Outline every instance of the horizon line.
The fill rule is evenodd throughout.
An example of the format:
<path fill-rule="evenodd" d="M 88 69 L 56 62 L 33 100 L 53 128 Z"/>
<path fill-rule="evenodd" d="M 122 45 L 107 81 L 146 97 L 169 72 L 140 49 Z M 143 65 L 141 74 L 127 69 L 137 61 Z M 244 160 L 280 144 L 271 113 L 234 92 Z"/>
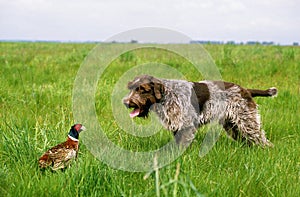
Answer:
<path fill-rule="evenodd" d="M 284 46 L 299 46 L 299 42 L 295 41 L 291 43 L 287 44 L 277 43 L 273 41 L 257 41 L 253 40 L 243 41 L 237 41 L 233 40 L 229 41 L 215 40 L 190 40 L 189 42 L 181 43 L 172 42 L 168 43 L 162 43 L 165 44 L 210 44 L 215 45 L 213 44 L 220 45 L 224 45 L 228 44 L 237 45 L 254 45 L 259 44 L 257 45 Z M 159 42 L 140 42 L 137 40 L 132 39 L 131 41 L 111 41 L 111 42 L 96 40 L 50 40 L 36 39 L 38 40 L 30 39 L 0 39 L 0 42 L 25 42 L 32 43 L 36 42 L 36 43 L 40 42 L 49 43 L 75 43 L 81 44 L 88 43 L 90 44 L 95 43 L 124 43 L 141 44 L 145 44 L 149 43 L 154 44 L 163 44 Z"/>

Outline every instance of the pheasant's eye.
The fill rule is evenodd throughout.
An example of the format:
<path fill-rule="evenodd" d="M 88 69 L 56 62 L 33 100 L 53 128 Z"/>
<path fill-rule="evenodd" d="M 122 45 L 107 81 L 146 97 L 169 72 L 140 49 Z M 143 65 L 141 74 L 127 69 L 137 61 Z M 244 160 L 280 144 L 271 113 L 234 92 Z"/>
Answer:
<path fill-rule="evenodd" d="M 79 131 L 80 130 L 82 125 L 80 124 L 76 124 L 75 127 L 76 131 Z"/>

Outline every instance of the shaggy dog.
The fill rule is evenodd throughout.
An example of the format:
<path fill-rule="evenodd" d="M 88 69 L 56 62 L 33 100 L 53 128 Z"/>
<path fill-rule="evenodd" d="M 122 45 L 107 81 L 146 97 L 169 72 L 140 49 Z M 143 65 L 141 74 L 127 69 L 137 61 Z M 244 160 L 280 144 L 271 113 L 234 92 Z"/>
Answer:
<path fill-rule="evenodd" d="M 191 143 L 195 136 L 195 132 L 200 126 L 213 121 L 218 121 L 223 127 L 229 136 L 236 140 L 240 139 L 250 145 L 253 144 L 261 145 L 263 147 L 272 146 L 272 143 L 266 138 L 265 133 L 261 128 L 260 116 L 258 112 L 257 105 L 252 98 L 257 96 L 268 97 L 272 97 L 277 95 L 277 88 L 272 88 L 265 90 L 247 89 L 233 83 L 218 81 L 209 81 L 191 82 L 183 80 L 175 80 L 159 79 L 152 76 L 143 75 L 137 77 L 132 81 L 128 83 L 129 95 L 122 100 L 126 107 L 134 109 L 130 114 L 131 117 L 147 117 L 150 110 L 156 112 L 165 128 L 173 132 L 177 143 L 186 147 Z"/>

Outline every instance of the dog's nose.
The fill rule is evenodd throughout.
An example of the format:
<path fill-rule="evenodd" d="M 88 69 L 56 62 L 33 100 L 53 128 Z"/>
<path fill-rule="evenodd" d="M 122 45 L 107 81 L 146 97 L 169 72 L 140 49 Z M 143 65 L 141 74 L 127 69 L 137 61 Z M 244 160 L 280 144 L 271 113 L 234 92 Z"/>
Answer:
<path fill-rule="evenodd" d="M 129 103 L 124 103 L 124 104 L 128 109 L 129 107 Z"/>
<path fill-rule="evenodd" d="M 124 100 L 123 98 L 123 102 L 126 107 L 129 108 L 129 100 L 125 98 Z"/>

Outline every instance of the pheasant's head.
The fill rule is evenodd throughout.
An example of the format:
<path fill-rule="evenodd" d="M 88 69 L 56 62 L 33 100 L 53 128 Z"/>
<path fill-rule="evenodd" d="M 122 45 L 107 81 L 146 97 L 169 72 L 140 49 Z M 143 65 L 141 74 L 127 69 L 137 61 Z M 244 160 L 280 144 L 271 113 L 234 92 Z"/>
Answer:
<path fill-rule="evenodd" d="M 76 124 L 72 126 L 69 132 L 68 136 L 73 138 L 77 140 L 78 140 L 79 136 L 79 134 L 82 130 L 83 131 L 87 129 L 81 124 Z"/>

